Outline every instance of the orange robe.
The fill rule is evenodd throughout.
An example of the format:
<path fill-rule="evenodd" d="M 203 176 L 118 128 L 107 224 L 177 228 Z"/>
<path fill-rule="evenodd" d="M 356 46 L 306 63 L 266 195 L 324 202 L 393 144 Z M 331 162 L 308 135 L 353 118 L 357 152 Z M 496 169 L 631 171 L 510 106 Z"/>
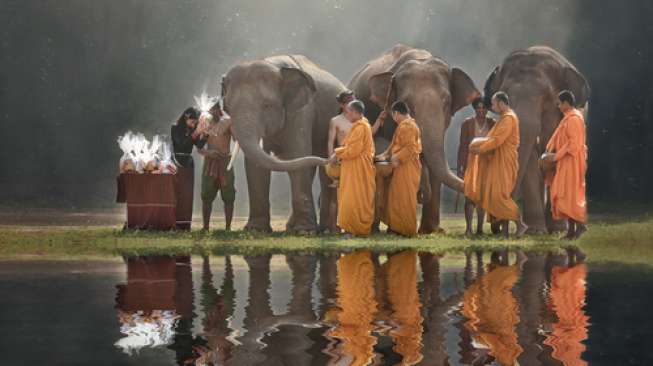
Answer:
<path fill-rule="evenodd" d="M 490 216 L 491 220 L 519 220 L 519 210 L 511 195 L 516 183 L 518 171 L 518 147 L 520 142 L 518 118 L 514 111 L 510 110 L 505 113 L 488 133 L 486 140 L 473 142 L 469 146 L 479 146 L 481 154 L 470 154 L 464 179 L 464 190 L 465 196 L 484 209 Z"/>
<path fill-rule="evenodd" d="M 423 357 L 421 352 L 422 346 L 422 317 L 420 311 L 421 306 L 417 286 L 417 253 L 413 251 L 407 251 L 390 256 L 387 262 L 383 264 L 385 268 L 388 297 L 392 310 L 390 317 L 397 325 L 389 332 L 395 344 L 392 350 L 403 356 L 401 365 L 413 365 L 421 361 Z"/>
<path fill-rule="evenodd" d="M 519 323 L 518 304 L 512 293 L 512 289 L 518 279 L 519 269 L 517 265 L 511 266 L 501 266 L 494 269 L 475 281 L 464 293 L 462 314 L 470 320 L 464 324 L 471 333 L 475 341 L 489 348 L 490 353 L 502 366 L 510 366 L 515 365 L 517 359 L 523 350 L 518 343 L 518 338 L 514 327 Z"/>
<path fill-rule="evenodd" d="M 585 124 L 581 112 L 576 109 L 572 109 L 566 113 L 547 145 L 547 152 L 555 153 L 556 167 L 555 174 L 547 177 L 546 182 L 550 189 L 550 196 L 553 219 L 558 220 L 570 218 L 577 222 L 585 223 L 587 220 L 586 207 L 586 184 L 585 180 L 587 153 Z"/>
<path fill-rule="evenodd" d="M 372 335 L 374 317 L 377 307 L 374 286 L 374 265 L 369 251 L 360 251 L 342 256 L 338 261 L 337 265 L 338 269 L 337 302 L 339 310 L 336 315 L 337 326 L 327 335 L 340 339 L 342 343 L 342 351 L 352 359 L 350 365 L 368 365 L 374 357 L 373 349 L 376 342 L 376 337 Z"/>
<path fill-rule="evenodd" d="M 414 236 L 417 232 L 417 194 L 419 187 L 421 175 L 421 164 L 419 156 L 422 150 L 421 141 L 421 133 L 414 119 L 409 118 L 399 123 L 389 149 L 391 156 L 399 157 L 400 165 L 393 169 L 388 191 L 386 207 L 383 217 L 383 221 L 393 231 L 406 236 Z"/>
<path fill-rule="evenodd" d="M 354 122 L 350 131 L 343 142 L 343 146 L 334 150 L 341 163 L 340 183 L 338 189 L 338 226 L 349 233 L 357 235 L 369 235 L 374 218 L 375 170 L 373 163 L 374 153 L 374 146 L 371 128 L 366 118 Z"/>
<path fill-rule="evenodd" d="M 587 329 L 589 318 L 582 309 L 585 304 L 586 295 L 585 280 L 587 272 L 585 264 L 580 264 L 570 268 L 556 267 L 552 268 L 552 281 L 550 293 L 550 305 L 555 312 L 558 320 L 553 326 L 553 330 L 543 342 L 553 348 L 552 356 L 567 366 L 584 366 L 588 363 L 582 360 L 581 355 L 586 348 L 582 341 L 587 339 Z"/>

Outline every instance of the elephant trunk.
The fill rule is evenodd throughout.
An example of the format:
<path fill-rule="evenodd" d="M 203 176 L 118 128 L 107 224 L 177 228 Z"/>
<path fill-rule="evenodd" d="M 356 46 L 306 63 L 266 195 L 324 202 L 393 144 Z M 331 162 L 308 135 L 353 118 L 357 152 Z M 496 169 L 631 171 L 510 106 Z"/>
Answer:
<path fill-rule="evenodd" d="M 443 116 L 439 118 L 435 118 L 432 116 L 425 117 L 433 122 L 424 125 L 422 142 L 423 146 L 423 151 L 426 162 L 429 169 L 436 179 L 452 189 L 461 192 L 463 191 L 463 181 L 450 170 L 445 154 L 444 142 L 445 138 L 445 130 L 446 122 Z M 421 117 L 417 116 L 418 120 Z"/>
<path fill-rule="evenodd" d="M 293 171 L 326 164 L 326 159 L 315 156 L 309 156 L 288 160 L 282 160 L 265 152 L 259 143 L 260 137 L 241 126 L 236 122 L 233 126 L 234 135 L 246 157 L 260 167 L 273 171 Z"/>

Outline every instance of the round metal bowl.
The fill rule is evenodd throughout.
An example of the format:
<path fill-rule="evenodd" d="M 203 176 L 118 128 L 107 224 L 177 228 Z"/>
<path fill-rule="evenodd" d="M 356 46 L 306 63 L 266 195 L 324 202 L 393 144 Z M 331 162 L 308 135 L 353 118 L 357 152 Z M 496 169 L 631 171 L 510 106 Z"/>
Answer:
<path fill-rule="evenodd" d="M 393 171 L 393 167 L 391 163 L 386 161 L 376 161 L 375 164 L 376 170 L 376 174 L 384 178 L 389 176 L 391 175 Z"/>
<path fill-rule="evenodd" d="M 544 153 L 541 157 L 538 162 L 540 169 L 545 172 L 554 171 L 555 171 L 556 167 L 556 161 L 552 162 L 544 159 L 549 155 L 555 155 L 551 153 Z"/>

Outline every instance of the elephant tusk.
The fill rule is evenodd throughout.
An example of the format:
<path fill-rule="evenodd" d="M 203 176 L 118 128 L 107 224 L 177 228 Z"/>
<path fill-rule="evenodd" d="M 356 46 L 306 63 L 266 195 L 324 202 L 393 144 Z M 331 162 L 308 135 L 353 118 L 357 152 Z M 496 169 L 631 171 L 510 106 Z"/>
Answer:
<path fill-rule="evenodd" d="M 240 147 L 238 141 L 235 141 L 234 146 L 231 153 L 231 157 L 227 167 L 227 170 L 231 170 L 234 162 L 240 150 Z"/>

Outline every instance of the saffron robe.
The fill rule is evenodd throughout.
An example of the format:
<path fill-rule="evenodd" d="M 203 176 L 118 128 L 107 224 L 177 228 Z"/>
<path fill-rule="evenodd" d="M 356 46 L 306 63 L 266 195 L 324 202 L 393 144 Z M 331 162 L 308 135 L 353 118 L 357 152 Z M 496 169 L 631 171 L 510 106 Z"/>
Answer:
<path fill-rule="evenodd" d="M 363 118 L 354 123 L 342 146 L 334 150 L 341 163 L 341 170 L 338 191 L 338 226 L 347 232 L 356 235 L 369 235 L 374 218 L 375 168 L 373 164 L 374 152 L 374 146 L 371 129 L 367 119 Z"/>
<path fill-rule="evenodd" d="M 546 178 L 546 183 L 549 187 L 552 213 L 553 219 L 558 220 L 570 218 L 577 222 L 586 223 L 587 219 L 586 190 L 585 176 L 587 168 L 587 162 L 586 130 L 583 117 L 580 111 L 575 108 L 566 113 L 547 144 L 547 152 L 555 153 L 556 167 L 554 174 L 549 174 Z"/>
<path fill-rule="evenodd" d="M 407 236 L 414 236 L 417 232 L 417 193 L 419 189 L 421 174 L 421 164 L 419 156 L 422 150 L 421 139 L 421 133 L 413 118 L 409 118 L 399 123 L 389 149 L 391 156 L 397 157 L 400 163 L 398 167 L 394 168 L 387 193 L 386 206 L 382 221 L 394 232 Z"/>
<path fill-rule="evenodd" d="M 519 220 L 519 208 L 511 196 L 516 183 L 518 172 L 518 148 L 520 143 L 518 118 L 514 111 L 510 110 L 502 114 L 499 120 L 489 132 L 485 139 L 472 142 L 469 147 L 478 146 L 481 154 L 470 154 L 464 179 L 464 190 L 465 196 L 484 209 L 490 216 L 490 220 Z"/>

